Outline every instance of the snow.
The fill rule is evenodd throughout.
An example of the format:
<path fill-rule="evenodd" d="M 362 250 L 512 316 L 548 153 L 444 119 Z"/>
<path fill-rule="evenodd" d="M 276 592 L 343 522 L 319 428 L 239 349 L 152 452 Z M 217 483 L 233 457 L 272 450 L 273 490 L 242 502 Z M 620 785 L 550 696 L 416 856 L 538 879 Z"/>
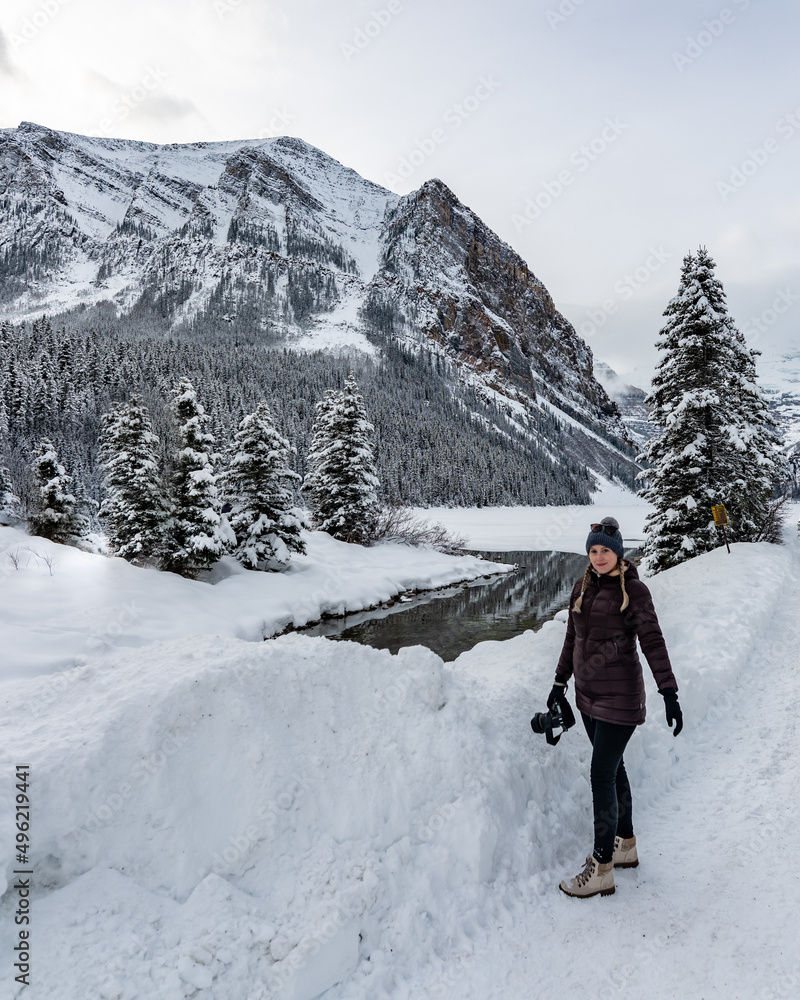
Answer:
<path fill-rule="evenodd" d="M 608 515 L 618 519 L 626 548 L 640 547 L 643 541 L 645 519 L 652 507 L 625 488 L 604 479 L 594 497 L 594 506 L 512 507 L 457 508 L 417 508 L 416 513 L 432 521 L 441 523 L 453 534 L 466 536 L 468 548 L 479 551 L 500 552 L 527 551 L 557 551 L 583 553 L 590 525 Z"/>
<path fill-rule="evenodd" d="M 245 570 L 233 557 L 224 557 L 203 580 L 188 580 L 173 574 L 132 566 L 121 558 L 108 558 L 26 535 L 21 529 L 3 526 L 0 530 L 0 585 L 4 589 L 0 610 L 0 644 L 6 652 L 0 672 L 0 681 L 54 672 L 103 660 L 115 650 L 183 636 L 215 635 L 252 641 L 276 634 L 289 626 L 302 626 L 327 614 L 343 614 L 368 608 L 408 590 L 439 587 L 505 570 L 502 566 L 470 556 L 456 557 L 400 545 L 380 545 L 368 548 L 337 541 L 322 532 L 303 532 L 308 553 L 293 556 L 289 570 L 278 574 Z M 13 568 L 11 556 L 18 557 L 19 569 Z"/>
<path fill-rule="evenodd" d="M 78 997 L 242 1000 L 458 997 L 462 1000 L 526 1000 L 531 996 L 716 1000 L 797 996 L 798 798 L 797 668 L 800 549 L 794 534 L 785 546 L 735 544 L 703 555 L 649 581 L 679 683 L 686 729 L 674 740 L 647 669 L 649 715 L 627 751 L 641 866 L 616 874 L 617 895 L 586 901 L 568 899 L 556 890 L 560 877 L 577 872 L 590 845 L 589 745 L 582 731 L 569 732 L 554 749 L 530 732 L 529 717 L 543 707 L 565 631 L 563 616 L 507 642 L 483 642 L 448 665 L 420 646 L 397 653 L 293 634 L 260 643 L 235 637 L 235 623 L 210 636 L 227 613 L 245 617 L 238 605 L 265 575 L 239 573 L 211 586 L 104 561 L 109 600 L 139 600 L 154 590 L 150 608 L 127 628 L 125 645 L 56 675 L 11 678 L 1 687 L 0 843 L 6 876 L 13 879 L 12 764 L 31 764 L 33 885 L 31 981 L 25 1000 L 74 1000 Z M 56 628 L 67 643 L 81 605 L 103 613 L 96 556 L 60 549 L 54 576 L 34 567 L 9 572 L 4 582 L 3 621 L 27 631 L 31 657 Z M 423 575 L 418 554 L 396 549 L 359 556 L 362 591 L 381 584 L 381 564 Z M 14 888 L 0 906 L 0 955 L 12 955 Z M 341 553 L 311 537 L 315 559 L 349 572 Z M 231 581 L 240 588 L 220 601 L 216 617 L 202 597 Z M 2 996 L 21 996 L 7 957 L 0 969 Z M 169 629 L 149 619 L 165 603 Z M 3 542 L 21 537 L 6 527 Z"/>
<path fill-rule="evenodd" d="M 279 138 L 270 141 L 269 154 L 302 183 L 306 190 L 324 206 L 318 222 L 324 221 L 324 226 L 357 262 L 360 276 L 366 285 L 372 278 L 379 268 L 381 247 L 377 234 L 388 209 L 398 204 L 398 196 L 361 176 L 318 149 L 298 139 Z"/>
<path fill-rule="evenodd" d="M 308 329 L 291 337 L 287 342 L 294 350 L 311 352 L 322 350 L 336 354 L 350 352 L 354 350 L 377 359 L 379 353 L 376 345 L 370 342 L 359 325 L 359 311 L 363 305 L 364 291 L 360 284 L 348 283 L 340 277 L 340 282 L 344 285 L 342 297 L 332 310 L 314 317 Z"/>
<path fill-rule="evenodd" d="M 177 229 L 188 217 L 192 206 L 188 198 L 182 208 L 174 202 L 174 188 L 187 181 L 200 187 L 215 187 L 228 158 L 243 148 L 266 146 L 269 141 L 262 140 L 160 145 L 152 143 L 88 137 L 65 132 L 56 132 L 68 147 L 63 162 L 52 161 L 49 168 L 69 204 L 71 213 L 83 231 L 96 238 L 105 239 L 122 220 L 131 205 L 137 205 L 167 229 Z M 39 125 L 16 136 L 22 141 L 36 143 L 37 133 L 51 131 Z"/>

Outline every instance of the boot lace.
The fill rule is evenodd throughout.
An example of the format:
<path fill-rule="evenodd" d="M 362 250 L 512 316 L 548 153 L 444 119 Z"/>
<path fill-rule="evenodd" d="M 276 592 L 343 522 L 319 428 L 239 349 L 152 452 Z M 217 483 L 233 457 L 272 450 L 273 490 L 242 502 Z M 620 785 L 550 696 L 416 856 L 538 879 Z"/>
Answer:
<path fill-rule="evenodd" d="M 594 873 L 594 859 L 590 856 L 587 860 L 583 870 L 576 876 L 576 882 L 577 886 L 581 887 L 589 881 Z"/>

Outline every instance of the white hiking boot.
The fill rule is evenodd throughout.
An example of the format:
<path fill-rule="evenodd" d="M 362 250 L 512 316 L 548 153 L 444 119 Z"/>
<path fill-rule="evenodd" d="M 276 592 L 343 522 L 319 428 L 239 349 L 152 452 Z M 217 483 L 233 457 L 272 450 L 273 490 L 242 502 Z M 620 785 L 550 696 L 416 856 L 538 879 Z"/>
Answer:
<path fill-rule="evenodd" d="M 637 867 L 639 863 L 635 836 L 623 839 L 617 836 L 614 843 L 614 853 L 612 861 L 615 868 L 632 868 Z"/>
<path fill-rule="evenodd" d="M 561 880 L 559 888 L 569 896 L 586 898 L 596 895 L 609 895 L 615 892 L 613 861 L 605 864 L 601 863 L 591 854 L 587 858 L 583 870 L 574 878 Z"/>

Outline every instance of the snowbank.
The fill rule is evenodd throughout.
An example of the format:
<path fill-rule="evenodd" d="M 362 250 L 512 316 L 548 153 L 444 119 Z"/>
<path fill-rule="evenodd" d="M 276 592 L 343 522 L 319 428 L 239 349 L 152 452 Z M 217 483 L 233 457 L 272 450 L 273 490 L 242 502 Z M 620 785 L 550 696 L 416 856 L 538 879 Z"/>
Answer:
<path fill-rule="evenodd" d="M 306 533 L 307 555 L 295 557 L 288 571 L 280 574 L 248 572 L 229 556 L 219 562 L 209 578 L 215 583 L 187 580 L 173 574 L 131 566 L 125 560 L 100 556 L 32 537 L 13 527 L 0 527 L 0 643 L 6 652 L 0 669 L 0 681 L 58 671 L 105 659 L 114 649 L 139 646 L 180 636 L 219 635 L 255 641 L 319 619 L 324 614 L 341 614 L 371 607 L 408 590 L 435 588 L 508 569 L 470 556 L 456 557 L 401 545 L 380 545 L 370 548 L 338 542 L 323 532 Z"/>
<path fill-rule="evenodd" d="M 529 731 L 530 714 L 543 708 L 565 629 L 561 620 L 507 642 L 481 643 L 449 666 L 422 646 L 389 652 L 292 634 L 262 644 L 209 636 L 151 643 L 146 649 L 110 652 L 100 661 L 65 671 L 57 699 L 51 698 L 51 677 L 9 682 L 2 688 L 1 869 L 9 878 L 14 866 L 10 776 L 15 763 L 30 763 L 35 807 L 33 828 L 35 977 L 27 1000 L 129 997 L 310 1000 L 329 988 L 331 997 L 466 995 L 453 978 L 461 962 L 481 948 L 491 930 L 521 923 L 538 907 L 570 939 L 575 918 L 555 889 L 558 880 L 585 852 L 591 838 L 588 743 L 580 732 L 568 733 L 554 749 Z M 681 690 L 687 734 L 673 741 L 648 673 L 651 712 L 626 756 L 639 809 L 666 791 L 680 771 L 683 748 L 694 732 L 729 710 L 728 692 L 742 671 L 759 668 L 754 657 L 798 556 L 786 547 L 735 545 L 731 556 L 719 549 L 652 579 L 651 586 Z M 11 955 L 13 891 L 7 892 L 1 911 L 0 954 Z M 18 995 L 6 964 L 0 976 L 3 995 Z"/>

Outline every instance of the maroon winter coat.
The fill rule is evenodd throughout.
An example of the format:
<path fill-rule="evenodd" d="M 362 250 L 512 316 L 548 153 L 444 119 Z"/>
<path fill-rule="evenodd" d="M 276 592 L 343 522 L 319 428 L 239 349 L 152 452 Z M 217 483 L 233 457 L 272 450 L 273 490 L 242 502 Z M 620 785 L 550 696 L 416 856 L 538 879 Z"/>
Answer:
<path fill-rule="evenodd" d="M 630 603 L 624 612 L 620 611 L 623 595 L 619 576 L 599 575 L 592 569 L 580 610 L 573 613 L 573 607 L 581 589 L 582 579 L 575 584 L 570 600 L 567 633 L 556 671 L 557 679 L 563 681 L 574 675 L 577 708 L 594 719 L 618 724 L 639 725 L 645 721 L 645 691 L 642 669 L 636 646 L 637 636 L 659 690 L 678 689 L 664 640 L 647 586 L 639 580 L 636 568 L 631 563 L 625 571 L 625 585 Z"/>

